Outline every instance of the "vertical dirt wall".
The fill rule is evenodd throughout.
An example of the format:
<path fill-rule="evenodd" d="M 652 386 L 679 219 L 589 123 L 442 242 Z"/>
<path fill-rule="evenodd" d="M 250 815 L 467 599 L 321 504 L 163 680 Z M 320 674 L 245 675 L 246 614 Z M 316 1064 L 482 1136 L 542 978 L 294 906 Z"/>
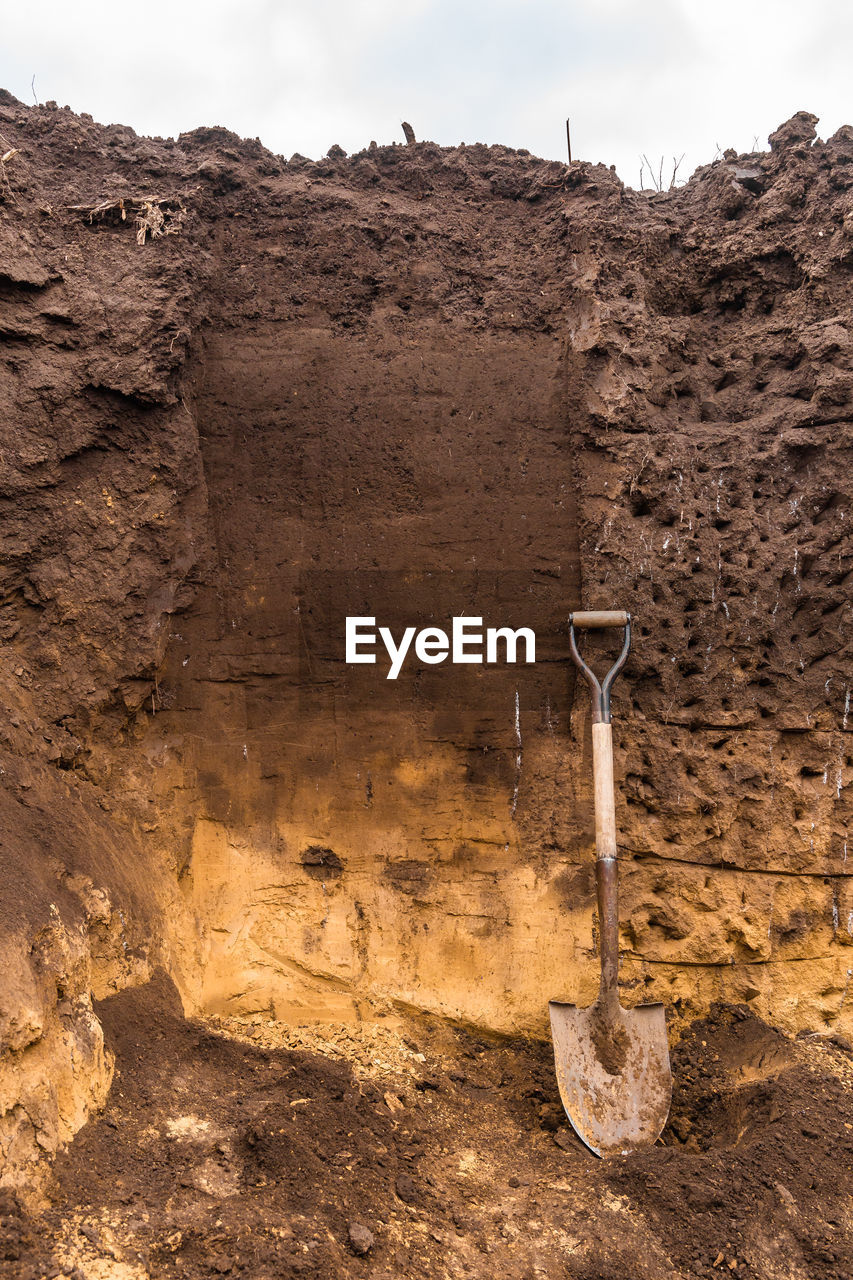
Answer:
<path fill-rule="evenodd" d="M 596 981 L 587 709 L 566 665 L 564 619 L 571 605 L 627 605 L 637 617 L 636 646 L 615 697 L 626 998 L 665 998 L 677 1019 L 721 997 L 744 1001 L 788 1027 L 846 1025 L 853 936 L 848 856 L 851 766 L 850 459 L 853 132 L 816 141 L 814 119 L 801 112 L 752 157 L 727 153 L 675 193 L 632 193 L 604 166 L 549 164 L 500 147 L 371 147 L 354 157 L 285 161 L 219 128 L 157 141 L 50 106 L 29 109 L 0 92 L 4 169 L 0 203 L 2 634 L 4 880 L 15 888 L 3 945 L 17 977 L 2 1008 L 4 1161 L 17 1168 L 60 1143 L 104 1093 L 109 1076 L 90 1002 L 166 963 L 192 1007 L 268 1007 L 287 1017 L 365 1015 L 396 999 L 503 1029 L 543 1030 L 547 996 L 589 997 Z M 342 663 L 342 618 L 356 611 L 394 629 L 474 614 L 488 625 L 533 625 L 540 640 L 535 668 L 405 667 L 398 682 Z M 169 211 L 171 234 L 152 239 L 138 220 L 152 198 Z"/>
<path fill-rule="evenodd" d="M 566 666 L 565 616 L 571 606 L 628 604 L 637 618 L 634 653 L 616 695 L 625 987 L 630 999 L 649 995 L 687 1013 L 721 997 L 746 1002 L 792 1026 L 844 1017 L 848 978 L 847 781 L 848 546 L 846 133 L 812 149 L 813 121 L 803 115 L 778 132 L 768 153 L 711 167 L 682 192 L 651 198 L 627 194 L 607 170 L 580 168 L 514 188 L 490 175 L 491 198 L 462 195 L 424 154 L 358 158 L 340 187 L 343 164 L 310 167 L 279 215 L 268 210 L 250 255 L 245 235 L 222 241 L 229 274 L 197 381 L 205 463 L 216 533 L 215 585 L 191 609 L 172 658 L 174 707 L 159 732 L 175 732 L 176 776 L 191 813 L 181 835 L 187 884 L 205 939 L 205 996 L 216 1007 L 275 1007 L 282 1016 L 335 1015 L 396 998 L 504 1028 L 544 1029 L 547 994 L 588 998 L 594 987 L 588 713 Z M 344 615 L 369 613 L 394 629 L 494 611 L 494 621 L 535 625 L 541 641 L 536 672 L 408 666 L 397 683 L 378 680 L 379 669 L 342 667 Z"/>
<path fill-rule="evenodd" d="M 588 932 L 586 893 L 574 898 L 583 823 L 574 794 L 577 779 L 565 746 L 572 682 L 563 659 L 565 612 L 579 597 L 572 438 L 566 427 L 564 354 L 553 336 L 483 334 L 438 318 L 344 335 L 327 325 L 261 324 L 216 333 L 206 342 L 197 405 L 216 547 L 212 579 L 181 618 L 159 686 L 166 704 L 151 727 L 164 756 L 158 779 L 165 808 L 173 786 L 185 822 L 187 884 L 205 941 L 204 1002 L 215 1009 L 274 1008 L 278 1017 L 336 1017 L 394 1000 L 497 1026 L 524 1024 Z M 536 664 L 426 665 L 412 655 L 394 681 L 383 649 L 374 665 L 345 665 L 346 616 L 373 616 L 399 638 L 407 626 L 450 628 L 453 616 L 480 617 L 484 626 L 532 627 L 537 637 Z"/>
<path fill-rule="evenodd" d="M 582 357 L 592 426 L 583 449 L 581 564 L 586 599 L 603 603 L 615 587 L 631 591 L 641 635 L 617 701 L 622 782 L 619 821 L 632 862 L 624 878 L 625 940 L 655 973 L 656 990 L 700 1002 L 720 990 L 791 1025 L 846 1017 L 853 940 L 848 853 L 853 757 L 851 750 L 851 437 L 850 299 L 853 135 L 846 127 L 826 143 L 815 140 L 815 118 L 802 112 L 771 136 L 769 152 L 740 159 L 733 154 L 698 175 L 676 200 L 656 196 L 641 232 L 605 215 L 567 229 L 579 286 L 571 332 Z"/>

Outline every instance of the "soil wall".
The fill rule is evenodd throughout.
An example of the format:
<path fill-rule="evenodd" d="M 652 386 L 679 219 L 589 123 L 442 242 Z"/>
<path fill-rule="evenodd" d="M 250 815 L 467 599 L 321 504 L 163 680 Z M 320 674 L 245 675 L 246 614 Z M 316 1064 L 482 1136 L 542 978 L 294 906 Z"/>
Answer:
<path fill-rule="evenodd" d="M 674 193 L 632 193 L 604 166 L 548 164 L 504 148 L 389 147 L 289 163 L 220 129 L 163 141 L 3 97 L 0 256 L 4 695 L 4 859 L 18 884 L 5 941 L 22 976 L 5 998 L 4 1155 L 10 1169 L 61 1143 L 105 1092 L 109 1073 L 90 1003 L 166 964 L 190 1008 L 273 1011 L 279 1019 L 369 1017 L 399 1003 L 504 1031 L 545 1033 L 547 997 L 588 999 L 596 984 L 587 695 L 568 670 L 565 617 L 573 606 L 627 606 L 636 617 L 634 650 L 614 696 L 625 999 L 665 999 L 676 1022 L 720 997 L 744 1002 L 788 1029 L 847 1025 L 853 913 L 847 858 L 850 778 L 850 273 L 853 262 L 853 132 L 815 143 L 814 118 L 801 113 L 775 134 L 768 153 L 723 157 Z M 371 614 L 395 633 L 465 615 L 537 631 L 536 665 L 429 666 L 410 659 L 398 680 L 342 662 L 346 614 Z M 64 1093 L 50 1072 L 63 1053 L 72 1066 Z M 150 238 L 153 206 L 176 233 Z"/>

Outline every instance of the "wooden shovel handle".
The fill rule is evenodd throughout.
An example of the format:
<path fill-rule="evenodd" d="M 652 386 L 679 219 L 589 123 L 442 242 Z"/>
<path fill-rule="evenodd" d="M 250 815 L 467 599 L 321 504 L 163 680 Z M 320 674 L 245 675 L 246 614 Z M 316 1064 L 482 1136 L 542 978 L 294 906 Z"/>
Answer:
<path fill-rule="evenodd" d="M 595 826 L 596 838 L 596 879 L 601 955 L 601 969 L 599 998 L 606 1016 L 613 1016 L 618 1008 L 618 982 L 619 948 L 617 855 L 611 724 L 595 722 L 592 726 L 593 749 Z"/>
<path fill-rule="evenodd" d="M 629 612 L 622 610 L 617 611 L 581 611 L 570 614 L 569 622 L 576 628 L 599 629 L 621 627 L 626 626 L 630 619 Z"/>

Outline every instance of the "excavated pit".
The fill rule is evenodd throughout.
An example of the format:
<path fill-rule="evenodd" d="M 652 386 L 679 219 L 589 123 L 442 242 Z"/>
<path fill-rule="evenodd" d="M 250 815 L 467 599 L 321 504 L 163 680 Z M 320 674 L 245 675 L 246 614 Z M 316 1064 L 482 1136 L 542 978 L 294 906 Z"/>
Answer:
<path fill-rule="evenodd" d="M 163 141 L 0 94 L 4 184 L 0 188 L 0 516 L 2 520 L 0 811 L 4 883 L 0 1009 L 0 1174 L 6 1272 L 145 1278 L 218 1274 L 443 1274 L 824 1277 L 850 1275 L 851 1030 L 850 731 L 851 312 L 853 131 L 815 141 L 815 118 L 799 112 L 754 156 L 726 155 L 670 194 L 630 192 L 603 165 L 547 163 L 501 147 L 372 147 L 356 156 L 288 162 L 219 128 Z M 629 608 L 636 619 L 634 651 L 614 693 L 624 1003 L 665 1002 L 673 1045 L 674 1107 L 663 1145 L 628 1161 L 593 1162 L 565 1127 L 546 1041 L 549 997 L 590 1004 L 597 988 L 588 704 L 566 661 L 565 616 L 578 605 Z M 408 659 L 398 679 L 343 661 L 346 616 L 371 615 L 395 634 L 465 616 L 537 632 L 535 665 L 431 666 Z M 152 200 L 173 234 L 150 238 Z"/>
<path fill-rule="evenodd" d="M 564 438 L 566 363 L 554 337 L 503 337 L 429 320 L 406 322 L 405 338 L 375 321 L 365 333 L 339 335 L 328 326 L 246 321 L 207 339 L 196 376 L 196 409 L 214 539 L 213 562 L 204 584 L 175 627 L 159 679 L 158 706 L 137 753 L 158 762 L 151 784 L 158 808 L 189 836 L 180 855 L 206 947 L 201 1005 L 218 1013 L 270 1009 L 278 1019 L 348 1018 L 393 1000 L 503 1030 L 542 1020 L 542 993 L 573 949 L 572 916 L 560 921 L 558 878 L 575 870 L 581 823 L 563 799 L 573 780 L 556 736 L 567 723 L 572 683 L 560 658 L 566 601 L 580 592 L 571 439 Z M 463 614 L 491 626 L 530 627 L 536 633 L 536 664 L 424 665 L 411 655 L 394 681 L 382 646 L 374 666 L 344 663 L 346 616 L 372 616 L 398 639 L 407 627 L 442 626 Z M 544 854 L 518 834 L 535 823 L 555 849 L 547 877 L 536 873 Z"/>
<path fill-rule="evenodd" d="M 210 1023 L 184 1021 L 174 987 L 159 973 L 149 986 L 128 990 L 97 1006 L 118 1071 L 108 1104 L 55 1163 L 52 1202 L 35 1224 L 10 1201 L 4 1221 L 6 1265 L 12 1276 L 42 1275 L 47 1259 L 64 1274 L 203 1277 L 213 1275 L 484 1276 L 615 1277 L 620 1273 L 651 1280 L 674 1276 L 844 1277 L 853 1258 L 847 1194 L 853 1141 L 850 1050 L 789 1042 L 741 1009 L 716 1009 L 675 1047 L 676 1099 L 661 1145 L 627 1158 L 594 1159 L 569 1129 L 559 1103 L 548 1046 L 538 1041 L 485 1038 L 432 1016 L 389 1023 L 340 1024 L 298 1029 L 257 1016 Z"/>

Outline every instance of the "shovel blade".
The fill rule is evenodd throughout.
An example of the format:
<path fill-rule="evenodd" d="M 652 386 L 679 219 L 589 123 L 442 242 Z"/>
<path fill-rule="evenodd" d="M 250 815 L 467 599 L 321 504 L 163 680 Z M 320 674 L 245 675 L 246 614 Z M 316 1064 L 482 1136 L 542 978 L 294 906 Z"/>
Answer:
<path fill-rule="evenodd" d="M 565 1111 L 578 1136 L 598 1156 L 624 1154 L 653 1145 L 667 1122 L 671 1099 L 671 1073 L 663 1004 L 649 1004 L 626 1011 L 619 1006 L 617 1024 L 605 1023 L 599 1001 L 586 1009 L 552 1000 L 549 1004 L 558 1084 Z"/>

